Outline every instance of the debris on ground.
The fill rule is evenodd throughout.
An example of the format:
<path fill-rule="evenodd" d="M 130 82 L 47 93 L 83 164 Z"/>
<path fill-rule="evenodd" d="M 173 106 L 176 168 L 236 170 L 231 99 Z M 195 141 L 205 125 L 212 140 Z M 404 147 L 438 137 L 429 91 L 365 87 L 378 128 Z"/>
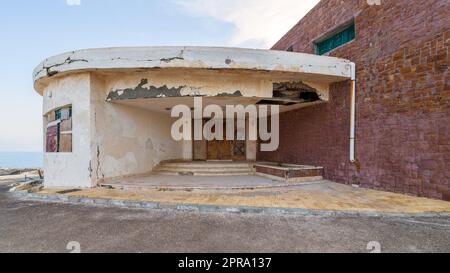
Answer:
<path fill-rule="evenodd" d="M 67 189 L 69 190 L 64 190 L 56 192 L 58 194 L 66 194 L 78 192 L 81 192 L 81 189 Z"/>
<path fill-rule="evenodd" d="M 115 189 L 113 186 L 109 185 L 99 185 L 99 188 L 108 189 L 110 190 Z"/>
<path fill-rule="evenodd" d="M 4 168 L 0 168 L 0 177 L 5 176 L 20 175 L 20 174 L 29 172 L 38 171 L 35 169 L 14 169 Z"/>
<path fill-rule="evenodd" d="M 43 190 L 43 180 L 39 179 L 36 179 L 32 180 L 24 182 L 15 183 L 11 185 L 12 187 L 10 190 L 10 192 L 22 191 L 26 191 L 29 193 L 35 193 L 40 191 Z"/>
<path fill-rule="evenodd" d="M 9 190 L 12 192 L 17 191 L 26 191 L 30 193 L 40 192 L 43 188 L 43 171 L 39 169 L 14 169 L 0 168 L 0 183 L 4 184 L 9 183 L 10 187 L 13 187 Z"/>
<path fill-rule="evenodd" d="M 43 180 L 44 176 L 43 171 L 39 169 L 4 169 L 0 168 L 0 182 L 9 182 L 14 183 L 25 182 L 35 180 Z"/>
<path fill-rule="evenodd" d="M 43 181 L 41 180 L 34 180 L 26 182 L 18 183 L 13 184 L 11 190 L 10 188 L 10 192 L 21 191 L 26 191 L 30 193 L 34 192 L 38 192 L 43 189 Z"/>

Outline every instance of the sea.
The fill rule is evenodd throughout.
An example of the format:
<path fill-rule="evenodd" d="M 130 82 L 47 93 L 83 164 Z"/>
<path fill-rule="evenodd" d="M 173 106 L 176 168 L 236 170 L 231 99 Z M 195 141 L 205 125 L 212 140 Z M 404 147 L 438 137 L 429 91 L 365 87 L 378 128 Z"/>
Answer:
<path fill-rule="evenodd" d="M 39 152 L 0 152 L 0 168 L 43 168 L 43 153 Z"/>

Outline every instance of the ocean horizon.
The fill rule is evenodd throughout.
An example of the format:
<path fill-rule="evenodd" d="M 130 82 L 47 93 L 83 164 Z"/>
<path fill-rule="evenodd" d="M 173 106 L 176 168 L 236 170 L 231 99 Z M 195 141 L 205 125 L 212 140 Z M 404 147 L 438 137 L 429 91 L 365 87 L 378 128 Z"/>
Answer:
<path fill-rule="evenodd" d="M 0 152 L 0 168 L 43 168 L 43 152 Z"/>

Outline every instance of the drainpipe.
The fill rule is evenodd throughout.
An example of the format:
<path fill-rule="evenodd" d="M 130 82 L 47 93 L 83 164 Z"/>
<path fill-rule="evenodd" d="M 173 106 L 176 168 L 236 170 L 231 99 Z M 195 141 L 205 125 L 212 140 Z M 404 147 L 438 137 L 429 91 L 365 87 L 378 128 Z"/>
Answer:
<path fill-rule="evenodd" d="M 353 162 L 352 163 L 356 161 L 355 154 L 355 141 L 356 135 L 355 137 L 356 117 L 356 64 L 354 63 L 350 63 L 351 71 L 351 99 L 350 120 L 350 162 Z"/>

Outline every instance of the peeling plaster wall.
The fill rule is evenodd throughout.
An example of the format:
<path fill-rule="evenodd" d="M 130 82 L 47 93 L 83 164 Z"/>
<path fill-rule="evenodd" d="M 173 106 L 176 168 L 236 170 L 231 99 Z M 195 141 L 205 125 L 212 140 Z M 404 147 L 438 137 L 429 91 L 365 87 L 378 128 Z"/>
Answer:
<path fill-rule="evenodd" d="M 271 80 L 258 74 L 221 73 L 217 71 L 207 73 L 204 71 L 191 71 L 179 69 L 174 70 L 155 70 L 147 72 L 122 73 L 115 75 L 109 75 L 107 78 L 107 88 L 110 93 L 115 93 L 120 96 L 128 89 L 137 90 L 148 89 L 149 93 L 153 93 L 158 97 L 165 97 L 175 93 L 184 96 L 233 96 L 256 97 L 272 97 L 273 88 L 273 84 Z"/>
<path fill-rule="evenodd" d="M 57 108 L 71 104 L 73 111 L 73 153 L 45 153 L 44 158 L 44 167 L 45 179 L 44 183 L 46 187 L 90 187 L 93 185 L 90 177 L 91 139 L 91 128 L 90 122 L 91 110 L 89 101 L 90 99 L 90 78 L 89 74 L 73 74 L 73 75 L 56 79 L 50 82 L 46 89 L 43 100 L 43 115 Z"/>
<path fill-rule="evenodd" d="M 91 83 L 92 89 L 93 128 L 92 143 L 93 178 L 97 181 L 107 179 L 147 173 L 151 172 L 153 168 L 163 160 L 179 159 L 183 157 L 183 143 L 175 142 L 171 136 L 171 127 L 173 121 L 168 114 L 159 113 L 130 106 L 106 102 L 108 90 L 107 85 L 111 79 L 92 75 Z"/>
<path fill-rule="evenodd" d="M 218 79 L 197 75 L 185 75 L 176 78 L 172 73 L 161 73 L 156 71 L 139 74 L 106 75 L 93 73 L 75 74 L 53 78 L 45 88 L 44 101 L 44 114 L 57 108 L 68 105 L 72 105 L 73 111 L 73 153 L 57 153 L 45 155 L 45 187 L 91 187 L 102 181 L 109 179 L 149 173 L 162 161 L 180 159 L 193 160 L 193 141 L 175 142 L 171 136 L 171 127 L 175 119 L 171 118 L 169 114 L 116 103 L 107 102 L 106 98 L 111 90 L 136 86 L 145 78 L 154 86 L 170 86 L 169 88 L 184 85 L 202 95 L 215 95 L 219 96 L 236 95 L 236 91 L 240 90 L 253 96 L 270 96 L 272 92 L 272 82 L 256 77 L 248 77 L 228 76 Z M 254 160 L 256 154 L 254 145 L 249 145 L 246 150 L 250 160 Z"/>
<path fill-rule="evenodd" d="M 140 89 L 153 89 L 151 93 L 155 95 L 154 89 L 165 90 L 171 94 L 176 90 L 180 92 L 181 96 L 216 96 L 223 97 L 228 96 L 232 97 L 241 95 L 247 97 L 272 97 L 273 93 L 273 82 L 266 77 L 256 74 L 250 76 L 246 74 L 218 73 L 213 78 L 210 73 L 199 71 L 197 72 L 180 70 L 166 71 L 155 70 L 146 72 L 110 75 L 106 76 L 104 80 L 109 95 L 112 92 L 116 92 L 120 95 L 127 90 L 139 88 Z M 176 159 L 193 160 L 193 141 L 186 141 L 184 142 L 176 142 L 179 147 L 181 144 L 181 156 L 168 159 Z M 247 160 L 256 161 L 257 142 L 248 140 L 246 148 Z M 163 97 L 168 94 L 162 93 L 158 96 Z M 169 134 L 165 137 L 171 139 L 169 127 Z"/>

